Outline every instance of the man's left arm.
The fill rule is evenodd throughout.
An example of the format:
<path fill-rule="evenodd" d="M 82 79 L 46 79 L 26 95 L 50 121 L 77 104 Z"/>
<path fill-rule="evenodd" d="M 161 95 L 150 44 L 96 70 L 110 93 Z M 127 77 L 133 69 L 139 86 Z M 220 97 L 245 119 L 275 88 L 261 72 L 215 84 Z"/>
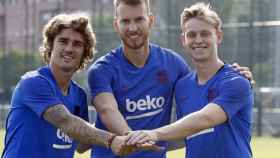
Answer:
<path fill-rule="evenodd" d="M 241 77 L 233 77 L 233 78 L 223 81 L 221 89 L 220 95 L 210 103 L 200 110 L 192 113 L 173 123 L 167 126 L 150 131 L 139 131 L 132 134 L 127 144 L 142 143 L 148 141 L 171 140 L 187 137 L 192 135 L 202 130 L 214 127 L 225 122 L 238 112 L 243 106 L 252 105 L 252 93 L 249 82 L 245 79 Z"/>
<path fill-rule="evenodd" d="M 227 116 L 223 109 L 218 105 L 213 103 L 210 103 L 202 109 L 196 112 L 194 112 L 171 124 L 154 130 L 148 131 L 141 131 L 131 132 L 130 137 L 127 142 L 127 145 L 136 144 L 140 144 L 149 141 L 157 141 L 166 140 L 164 141 L 186 138 L 184 137 L 190 136 L 202 130 L 210 128 L 227 121 Z"/>

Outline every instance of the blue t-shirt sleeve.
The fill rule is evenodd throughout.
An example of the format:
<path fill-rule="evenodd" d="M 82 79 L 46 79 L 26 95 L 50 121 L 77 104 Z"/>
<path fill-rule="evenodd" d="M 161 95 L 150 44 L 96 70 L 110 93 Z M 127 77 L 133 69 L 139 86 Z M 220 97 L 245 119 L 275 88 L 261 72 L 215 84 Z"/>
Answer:
<path fill-rule="evenodd" d="M 113 78 L 112 74 L 106 66 L 106 65 L 98 63 L 97 63 L 93 65 L 92 66 L 89 70 L 88 75 L 88 83 L 89 85 L 92 98 L 93 98 L 100 93 L 105 92 L 113 92 L 112 89 L 111 83 Z"/>
<path fill-rule="evenodd" d="M 220 106 L 226 113 L 229 120 L 241 109 L 245 106 L 251 105 L 249 104 L 253 101 L 251 101 L 252 91 L 249 81 L 243 77 L 239 76 L 238 76 L 228 79 L 224 79 L 221 84 L 219 96 L 213 100 L 213 104 L 214 103 Z"/>
<path fill-rule="evenodd" d="M 60 104 L 62 104 L 62 102 L 56 97 L 55 92 L 55 91 L 51 85 L 48 80 L 42 77 L 32 77 L 34 78 L 30 78 L 22 80 L 19 89 L 22 93 L 19 93 L 23 96 L 18 96 L 22 98 L 24 105 L 31 109 L 33 111 L 39 116 L 37 117 L 42 117 L 42 115 L 45 111 L 47 109 L 52 106 Z"/>

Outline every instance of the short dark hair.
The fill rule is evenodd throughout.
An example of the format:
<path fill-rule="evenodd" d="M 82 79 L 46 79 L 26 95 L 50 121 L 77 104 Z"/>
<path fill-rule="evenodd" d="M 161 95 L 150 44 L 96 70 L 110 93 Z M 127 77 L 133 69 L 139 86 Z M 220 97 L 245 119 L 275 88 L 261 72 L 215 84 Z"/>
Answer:
<path fill-rule="evenodd" d="M 115 16 L 117 16 L 117 8 L 121 2 L 122 3 L 132 6 L 136 6 L 139 5 L 143 3 L 146 4 L 147 8 L 148 14 L 150 14 L 150 0 L 114 0 L 114 4 Z"/>

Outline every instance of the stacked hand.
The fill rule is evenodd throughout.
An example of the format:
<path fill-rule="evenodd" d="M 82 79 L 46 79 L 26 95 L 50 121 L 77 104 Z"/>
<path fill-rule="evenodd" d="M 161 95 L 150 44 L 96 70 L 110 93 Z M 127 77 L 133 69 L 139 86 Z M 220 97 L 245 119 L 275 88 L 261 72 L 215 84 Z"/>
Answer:
<path fill-rule="evenodd" d="M 155 133 L 151 131 L 145 130 L 138 130 L 140 131 L 135 131 L 131 132 L 126 136 L 128 136 L 126 144 L 129 145 L 135 145 L 142 148 L 147 149 L 157 149 L 157 147 L 160 147 L 155 145 L 156 140 L 157 142 L 157 137 Z"/>
<path fill-rule="evenodd" d="M 143 131 L 134 131 L 130 132 L 125 136 L 116 136 L 112 143 L 111 148 L 113 152 L 117 155 L 123 156 L 131 153 L 137 150 L 148 150 L 159 151 L 165 149 L 155 144 L 156 136 L 155 138 L 155 134 L 151 133 L 153 132 L 141 130 Z"/>
<path fill-rule="evenodd" d="M 111 148 L 113 152 L 117 155 L 123 156 L 135 151 L 136 149 L 134 145 L 126 145 L 127 136 L 116 136 L 114 140 L 112 142 Z"/>
<path fill-rule="evenodd" d="M 254 79 L 253 75 L 249 68 L 250 67 L 242 67 L 237 63 L 233 63 L 232 66 L 235 70 L 236 71 L 237 71 L 248 79 L 252 85 L 255 85 L 256 83 Z"/>

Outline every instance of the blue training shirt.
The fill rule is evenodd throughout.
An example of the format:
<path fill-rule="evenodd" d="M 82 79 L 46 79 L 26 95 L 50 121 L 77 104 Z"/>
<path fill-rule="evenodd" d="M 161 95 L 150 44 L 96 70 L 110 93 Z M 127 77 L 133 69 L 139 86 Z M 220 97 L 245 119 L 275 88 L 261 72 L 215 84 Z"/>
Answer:
<path fill-rule="evenodd" d="M 65 105 L 70 112 L 88 121 L 88 113 L 86 95 L 84 91 L 77 84 L 71 81 L 67 97 L 63 95 L 54 78 L 49 67 L 47 66 L 34 71 L 29 72 L 22 76 L 13 93 L 11 104 L 11 109 L 7 118 L 5 142 L 5 147 L 1 158 L 73 158 L 76 147 L 76 142 L 60 130 L 43 119 L 43 114 L 49 107 L 60 104 Z"/>
<path fill-rule="evenodd" d="M 197 75 L 195 71 L 178 81 L 175 91 L 175 95 L 177 106 L 177 115 L 179 119 L 193 112 L 200 110 L 209 103 L 214 103 L 220 106 L 224 110 L 227 115 L 228 121 L 209 129 L 203 130 L 185 139 L 186 147 L 186 158 L 251 158 L 252 154 L 250 146 L 252 118 L 253 94 L 249 81 L 233 70 L 230 66 L 226 64 L 209 80 L 203 85 L 199 85 L 197 81 Z"/>
<path fill-rule="evenodd" d="M 175 84 L 179 78 L 185 75 L 189 72 L 189 68 L 181 57 L 173 51 L 160 47 L 154 44 L 149 45 L 150 53 L 148 59 L 144 67 L 138 68 L 131 64 L 124 55 L 122 47 L 113 50 L 101 58 L 92 65 L 89 70 L 89 85 L 91 90 L 91 94 L 93 98 L 100 93 L 105 92 L 113 93 L 117 101 L 119 110 L 129 125 L 133 130 L 148 129 L 154 129 L 170 123 L 170 118 Z M 160 152 L 146 151 L 140 151 L 131 154 L 125 158 L 165 158 L 165 151 Z M 112 151 L 104 147 L 94 146 L 92 149 L 92 158 L 116 158 Z M 106 129 L 99 117 L 97 117 L 96 126 L 97 128 Z M 160 142 L 159 145 L 164 146 L 168 145 L 164 142 Z"/>

